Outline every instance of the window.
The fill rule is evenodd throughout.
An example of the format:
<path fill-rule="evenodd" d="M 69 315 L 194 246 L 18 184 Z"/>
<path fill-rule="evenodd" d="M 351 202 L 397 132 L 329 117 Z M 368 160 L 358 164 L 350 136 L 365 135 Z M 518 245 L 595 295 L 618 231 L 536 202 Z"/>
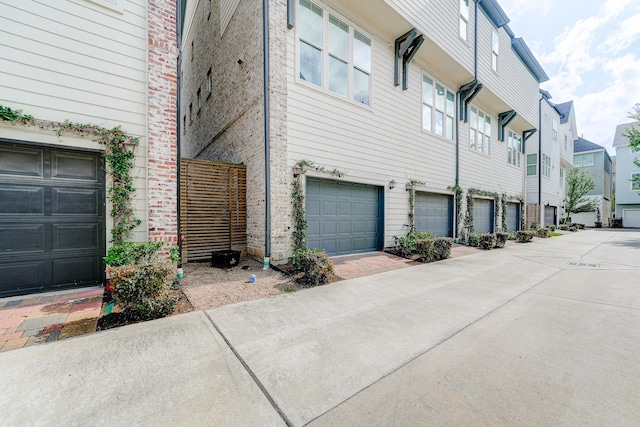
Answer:
<path fill-rule="evenodd" d="M 582 156 L 580 155 L 574 155 L 573 163 L 575 167 L 581 167 L 582 165 Z"/>
<path fill-rule="evenodd" d="M 459 37 L 465 41 L 468 41 L 469 14 L 469 0 L 460 0 L 459 5 Z"/>
<path fill-rule="evenodd" d="M 567 135 L 564 135 L 564 147 L 565 153 L 568 149 L 568 140 Z"/>
<path fill-rule="evenodd" d="M 558 123 L 556 119 L 554 118 L 553 117 L 552 124 L 552 136 L 554 141 L 557 141 L 558 137 Z"/>
<path fill-rule="evenodd" d="M 522 139 L 522 137 L 518 134 L 509 130 L 508 133 L 508 163 L 519 168 L 521 165 Z"/>
<path fill-rule="evenodd" d="M 550 177 L 551 175 L 551 157 L 544 154 L 542 154 L 542 175 L 546 177 Z"/>
<path fill-rule="evenodd" d="M 499 39 L 498 34 L 495 30 L 493 31 L 492 32 L 492 69 L 497 72 L 498 63 L 499 49 Z"/>
<path fill-rule="evenodd" d="M 470 133 L 470 149 L 489 155 L 490 151 L 491 123 L 491 119 L 490 116 L 475 107 L 471 106 Z"/>
<path fill-rule="evenodd" d="M 527 157 L 527 176 L 535 176 L 537 173 L 537 154 L 528 154 Z"/>
<path fill-rule="evenodd" d="M 197 114 L 200 114 L 201 110 L 201 88 L 198 88 L 197 93 Z"/>
<path fill-rule="evenodd" d="M 125 0 L 89 0 L 92 2 L 106 8 L 114 10 L 118 12 L 123 13 L 124 9 L 124 4 Z"/>
<path fill-rule="evenodd" d="M 207 73 L 207 99 L 211 97 L 212 95 L 213 84 L 212 75 L 212 68 L 210 67 Z"/>
<path fill-rule="evenodd" d="M 561 188 L 563 188 L 565 186 L 564 179 L 564 168 L 560 168 L 559 173 L 559 183 Z"/>
<path fill-rule="evenodd" d="M 448 139 L 453 140 L 453 136 L 455 108 L 455 96 L 452 91 L 423 74 L 423 79 L 422 90 L 423 94 L 422 117 L 422 124 L 423 130 L 435 133 Z"/>
<path fill-rule="evenodd" d="M 589 153 L 591 154 L 584 154 L 582 157 L 582 166 L 586 167 L 589 166 L 593 166 L 594 164 L 594 153 Z"/>
<path fill-rule="evenodd" d="M 372 59 L 372 40 L 333 14 L 327 13 L 320 7 L 309 0 L 299 0 L 299 76 L 301 80 L 328 90 L 332 93 L 346 98 L 350 98 L 359 103 L 370 106 Z"/>
<path fill-rule="evenodd" d="M 640 191 L 640 173 L 631 173 L 630 181 L 631 187 L 631 191 Z"/>

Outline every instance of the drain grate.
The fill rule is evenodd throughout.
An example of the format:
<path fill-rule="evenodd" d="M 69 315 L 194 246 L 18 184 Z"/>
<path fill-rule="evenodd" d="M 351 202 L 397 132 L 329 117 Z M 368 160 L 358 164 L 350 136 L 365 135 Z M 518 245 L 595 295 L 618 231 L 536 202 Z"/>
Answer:
<path fill-rule="evenodd" d="M 599 266 L 598 264 L 594 264 L 577 262 L 568 262 L 569 266 L 570 265 L 581 267 L 590 267 L 594 268 Z"/>

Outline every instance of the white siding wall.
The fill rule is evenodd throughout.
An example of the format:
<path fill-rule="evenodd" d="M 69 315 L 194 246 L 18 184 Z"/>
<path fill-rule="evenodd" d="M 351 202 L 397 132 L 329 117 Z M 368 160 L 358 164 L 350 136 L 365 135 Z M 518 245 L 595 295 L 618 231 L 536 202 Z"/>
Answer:
<path fill-rule="evenodd" d="M 554 119 L 559 124 L 559 115 L 556 110 L 543 100 L 542 105 L 542 127 L 541 131 L 542 137 L 542 153 L 551 157 L 551 177 L 542 176 L 542 204 L 548 201 L 550 206 L 558 206 L 562 198 L 560 191 L 560 171 L 560 133 L 558 133 L 558 139 L 554 140 L 552 134 L 552 124 Z M 545 113 L 547 119 L 545 122 Z"/>
<path fill-rule="evenodd" d="M 526 153 L 524 157 L 524 163 L 526 182 L 526 202 L 536 204 L 538 203 L 538 174 L 530 176 L 526 176 L 526 169 L 527 155 L 532 154 L 538 154 L 539 135 L 539 131 L 529 138 L 525 144 L 526 148 Z M 538 173 L 540 172 L 536 169 Z"/>
<path fill-rule="evenodd" d="M 485 85 L 484 91 L 488 90 L 494 93 L 508 105 L 510 109 L 514 109 L 520 117 L 526 120 L 532 126 L 521 130 L 527 130 L 533 127 L 537 127 L 539 84 L 512 48 L 510 37 L 503 28 L 497 29 L 499 40 L 499 52 L 497 72 L 493 71 L 491 64 L 492 42 L 492 31 L 496 29 L 480 7 L 477 15 L 479 19 L 478 38 L 478 80 Z M 479 96 L 485 95 L 481 92 Z"/>
<path fill-rule="evenodd" d="M 418 190 L 452 194 L 447 188 L 455 184 L 455 142 L 421 131 L 421 98 L 422 64 L 416 61 L 411 65 L 409 77 L 409 89 L 405 91 L 393 85 L 393 40 L 376 37 L 380 32 L 371 27 L 355 26 L 373 38 L 372 107 L 366 107 L 328 93 L 298 79 L 297 66 L 297 32 L 292 30 L 288 34 L 288 97 L 287 118 L 288 162 L 291 167 L 299 160 L 310 160 L 321 166 L 331 169 L 335 168 L 348 172 L 342 180 L 376 185 L 385 187 L 385 246 L 393 245 L 393 236 L 406 235 L 407 229 L 402 225 L 407 222 L 408 201 L 405 183 L 412 179 L 425 182 Z M 443 76 L 431 75 L 455 91 L 456 87 Z M 395 178 L 398 187 L 388 190 L 388 183 Z M 340 15 L 344 20 L 350 17 Z"/>
<path fill-rule="evenodd" d="M 221 21 L 221 36 L 225 32 L 226 28 L 232 17 L 238 5 L 240 0 L 221 0 L 220 3 L 221 13 L 220 17 Z"/>
<path fill-rule="evenodd" d="M 146 2 L 142 0 L 126 0 L 122 12 L 100 5 L 100 1 L 74 0 L 56 2 L 20 1 L 0 0 L 0 76 L 0 104 L 20 109 L 38 119 L 62 122 L 66 119 L 76 122 L 95 124 L 109 128 L 120 126 L 129 133 L 142 137 L 136 152 L 138 169 L 134 172 L 136 191 L 136 215 L 145 222 L 136 236 L 138 240 L 146 240 L 147 195 L 146 191 L 147 79 L 147 51 Z M 57 137 L 52 133 L 47 134 L 37 129 L 16 128 L 1 129 L 0 133 L 3 137 L 78 147 L 98 149 L 98 145 L 90 141 L 82 141 L 72 136 Z"/>
<path fill-rule="evenodd" d="M 616 204 L 636 204 L 640 203 L 640 192 L 636 191 L 631 191 L 631 184 L 630 179 L 632 173 L 640 173 L 640 168 L 633 163 L 634 158 L 640 157 L 640 153 L 630 153 L 630 147 L 627 145 L 616 147 L 617 168 L 616 175 Z M 622 213 L 618 210 L 616 217 L 621 217 Z"/>

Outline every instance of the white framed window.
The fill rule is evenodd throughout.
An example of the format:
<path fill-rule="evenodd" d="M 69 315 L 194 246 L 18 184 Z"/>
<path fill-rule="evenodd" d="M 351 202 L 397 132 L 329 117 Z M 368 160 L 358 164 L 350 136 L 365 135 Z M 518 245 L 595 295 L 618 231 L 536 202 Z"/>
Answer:
<path fill-rule="evenodd" d="M 582 156 L 580 155 L 574 155 L 573 162 L 574 166 L 577 167 L 581 167 L 582 165 Z"/>
<path fill-rule="evenodd" d="M 564 179 L 564 174 L 565 170 L 564 168 L 560 168 L 559 173 L 559 184 L 561 188 L 564 188 L 565 184 Z"/>
<path fill-rule="evenodd" d="M 469 16 L 469 0 L 459 0 L 459 36 L 463 41 L 468 41 Z"/>
<path fill-rule="evenodd" d="M 590 154 L 586 154 L 582 155 L 582 166 L 584 167 L 593 166 L 595 158 L 594 153 L 588 153 Z"/>
<path fill-rule="evenodd" d="M 557 141 L 558 137 L 558 122 L 555 117 L 552 120 L 552 136 L 554 141 Z"/>
<path fill-rule="evenodd" d="M 640 191 L 640 173 L 636 172 L 630 174 L 630 187 L 631 191 Z"/>
<path fill-rule="evenodd" d="M 471 105 L 470 112 L 471 110 L 470 119 L 470 149 L 479 152 L 489 155 L 490 153 L 491 129 L 491 117 L 481 110 Z"/>
<path fill-rule="evenodd" d="M 493 71 L 497 72 L 498 65 L 499 49 L 499 37 L 497 31 L 493 30 L 492 33 L 492 53 L 491 57 L 492 63 L 492 67 Z"/>
<path fill-rule="evenodd" d="M 422 92 L 422 129 L 444 137 L 450 140 L 454 139 L 455 107 L 455 95 L 453 91 L 426 75 L 423 75 Z"/>
<path fill-rule="evenodd" d="M 325 10 L 321 7 L 309 0 L 299 0 L 298 55 L 299 79 L 324 89 L 334 94 L 351 99 L 361 104 L 371 105 L 372 40 L 363 33 L 352 26 L 336 15 Z"/>
<path fill-rule="evenodd" d="M 565 152 L 568 151 L 568 139 L 567 135 L 564 135 L 564 148 Z"/>
<path fill-rule="evenodd" d="M 533 176 L 537 175 L 537 154 L 528 154 L 527 157 L 527 176 Z"/>
<path fill-rule="evenodd" d="M 551 157 L 545 154 L 542 154 L 542 175 L 546 177 L 550 177 L 551 175 Z"/>
<path fill-rule="evenodd" d="M 519 168 L 521 167 L 522 136 L 510 130 L 508 132 L 508 163 Z"/>
<path fill-rule="evenodd" d="M 123 13 L 124 11 L 124 6 L 125 0 L 88 0 L 91 2 L 95 4 L 97 4 L 106 8 L 114 10 L 118 12 Z"/>

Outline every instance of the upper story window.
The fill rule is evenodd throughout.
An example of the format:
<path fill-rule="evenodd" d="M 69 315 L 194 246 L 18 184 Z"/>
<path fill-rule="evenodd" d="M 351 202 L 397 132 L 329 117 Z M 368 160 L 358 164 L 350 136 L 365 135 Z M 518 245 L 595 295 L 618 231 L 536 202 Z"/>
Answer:
<path fill-rule="evenodd" d="M 542 175 L 546 177 L 550 177 L 551 175 L 551 157 L 545 154 L 542 154 Z"/>
<path fill-rule="evenodd" d="M 336 16 L 327 12 L 319 6 L 308 0 L 300 0 L 298 33 L 299 37 L 299 75 L 300 79 L 336 94 L 348 98 L 365 105 L 370 105 L 371 89 L 372 54 L 372 40 Z"/>
<path fill-rule="evenodd" d="M 560 168 L 559 173 L 559 184 L 561 188 L 564 188 L 565 185 L 564 174 L 565 171 L 564 168 Z"/>
<path fill-rule="evenodd" d="M 469 15 L 469 0 L 459 0 L 459 37 L 465 41 L 468 41 Z"/>
<path fill-rule="evenodd" d="M 492 32 L 492 56 L 491 54 L 492 62 L 492 69 L 497 72 L 498 65 L 499 47 L 499 39 L 498 34 L 494 29 Z"/>
<path fill-rule="evenodd" d="M 519 168 L 521 165 L 522 139 L 520 135 L 510 130 L 508 132 L 508 163 Z"/>
<path fill-rule="evenodd" d="M 537 175 L 537 154 L 528 154 L 527 157 L 527 176 L 533 176 Z"/>
<path fill-rule="evenodd" d="M 453 92 L 444 86 L 423 74 L 422 95 L 422 129 L 443 136 L 448 139 L 453 140 L 455 109 L 455 96 Z"/>
<path fill-rule="evenodd" d="M 469 109 L 471 110 L 470 121 L 470 149 L 489 155 L 490 153 L 491 125 L 491 117 L 482 111 L 473 106 Z"/>
<path fill-rule="evenodd" d="M 575 167 L 582 167 L 593 166 L 595 158 L 594 153 L 590 153 L 588 154 L 578 155 L 574 155 L 574 160 L 573 162 Z"/>
<path fill-rule="evenodd" d="M 558 121 L 554 118 L 553 117 L 552 124 L 552 136 L 554 141 L 557 141 L 558 137 Z"/>
<path fill-rule="evenodd" d="M 565 153 L 568 149 L 568 139 L 567 135 L 564 135 L 564 147 Z"/>
<path fill-rule="evenodd" d="M 631 191 L 640 191 L 640 173 L 631 173 L 630 177 Z"/>

